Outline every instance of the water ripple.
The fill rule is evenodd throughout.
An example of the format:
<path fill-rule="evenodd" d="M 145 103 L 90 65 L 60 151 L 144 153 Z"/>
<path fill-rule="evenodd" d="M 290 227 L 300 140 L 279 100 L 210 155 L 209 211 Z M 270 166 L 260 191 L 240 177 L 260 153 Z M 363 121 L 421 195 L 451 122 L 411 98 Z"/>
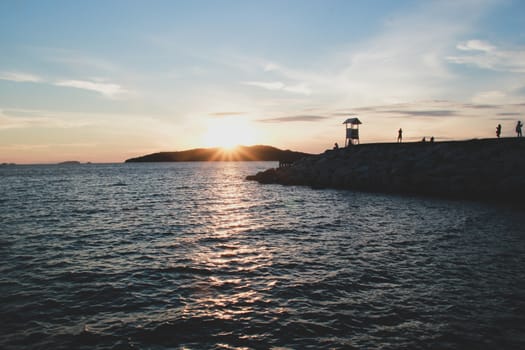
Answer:
<path fill-rule="evenodd" d="M 243 180 L 245 176 L 269 167 L 268 163 L 181 163 L 153 164 L 83 165 L 77 167 L 19 166 L 0 168 L 0 257 L 0 318 L 3 322 L 0 347 L 8 349 L 305 349 L 514 349 L 525 348 L 525 232 L 522 225 L 523 212 L 512 208 L 464 202 L 269 185 L 263 186 Z"/>

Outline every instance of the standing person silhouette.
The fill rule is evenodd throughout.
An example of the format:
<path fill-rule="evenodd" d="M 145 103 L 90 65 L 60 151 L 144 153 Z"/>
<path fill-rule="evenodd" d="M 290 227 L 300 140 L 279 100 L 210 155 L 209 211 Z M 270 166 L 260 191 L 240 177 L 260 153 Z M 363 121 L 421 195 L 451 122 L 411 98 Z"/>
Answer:
<path fill-rule="evenodd" d="M 517 137 L 522 137 L 522 129 L 523 123 L 522 125 L 521 121 L 518 121 L 516 127 Z"/>
<path fill-rule="evenodd" d="M 400 143 L 402 142 L 402 129 L 401 127 L 398 131 L 398 133 L 397 142 Z"/>
<path fill-rule="evenodd" d="M 498 124 L 496 128 L 496 134 L 497 138 L 500 138 L 501 132 L 501 124 Z"/>

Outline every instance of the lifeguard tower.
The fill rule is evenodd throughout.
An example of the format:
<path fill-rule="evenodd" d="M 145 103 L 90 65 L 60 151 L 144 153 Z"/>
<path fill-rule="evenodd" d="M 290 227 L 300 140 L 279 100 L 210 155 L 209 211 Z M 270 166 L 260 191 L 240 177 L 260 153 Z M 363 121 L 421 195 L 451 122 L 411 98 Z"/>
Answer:
<path fill-rule="evenodd" d="M 360 120 L 356 117 L 351 117 L 353 118 L 349 118 L 342 123 L 346 125 L 346 132 L 345 147 L 347 147 L 351 145 L 354 145 L 359 144 L 359 125 L 362 124 Z"/>

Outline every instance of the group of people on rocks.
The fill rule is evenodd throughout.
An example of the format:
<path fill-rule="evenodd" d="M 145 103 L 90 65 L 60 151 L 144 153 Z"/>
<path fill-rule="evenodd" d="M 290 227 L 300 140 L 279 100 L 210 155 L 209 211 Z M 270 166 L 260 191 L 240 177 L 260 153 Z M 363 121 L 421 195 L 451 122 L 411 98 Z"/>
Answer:
<path fill-rule="evenodd" d="M 515 128 L 516 134 L 517 132 L 517 137 L 522 137 L 522 131 L 523 123 L 520 121 L 518 121 Z M 500 138 L 501 134 L 502 128 L 501 124 L 498 124 L 496 128 L 496 134 L 497 138 Z M 402 141 L 402 134 L 403 132 L 401 127 L 398 131 L 397 143 L 401 143 Z M 434 141 L 434 138 L 433 135 L 430 139 L 430 143 Z M 424 138 L 420 141 L 422 142 L 426 142 L 426 137 L 422 137 Z"/>
<path fill-rule="evenodd" d="M 523 123 L 519 120 L 516 125 L 515 130 L 517 134 L 517 137 L 522 137 L 522 131 Z M 403 132 L 402 128 L 399 128 L 398 132 L 397 143 L 401 143 L 402 141 L 403 136 Z M 501 134 L 502 128 L 501 124 L 498 124 L 496 128 L 496 134 L 497 138 L 500 138 Z M 334 150 L 340 149 L 339 148 L 339 146 L 337 142 L 334 145 Z M 421 141 L 422 143 L 426 142 L 426 137 L 423 137 Z M 434 140 L 433 135 L 430 139 L 431 144 Z"/>
<path fill-rule="evenodd" d="M 401 143 L 402 141 L 402 137 L 403 131 L 401 127 L 398 131 L 397 143 Z M 433 143 L 434 141 L 434 136 L 431 136 L 429 142 Z M 426 137 L 423 137 L 421 141 L 422 143 L 427 142 Z"/>

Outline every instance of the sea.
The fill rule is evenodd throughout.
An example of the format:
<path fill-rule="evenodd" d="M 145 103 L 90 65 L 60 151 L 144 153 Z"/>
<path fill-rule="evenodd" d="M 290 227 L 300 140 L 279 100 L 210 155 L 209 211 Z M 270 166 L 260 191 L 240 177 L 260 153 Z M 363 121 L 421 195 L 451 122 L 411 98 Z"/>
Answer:
<path fill-rule="evenodd" d="M 420 349 L 525 349 L 525 210 L 501 204 L 276 185 L 264 185 L 245 180 L 246 176 L 278 165 L 272 162 L 212 162 L 204 163 L 158 163 L 31 165 L 6 165 L 0 167 L 0 349 Z"/>

